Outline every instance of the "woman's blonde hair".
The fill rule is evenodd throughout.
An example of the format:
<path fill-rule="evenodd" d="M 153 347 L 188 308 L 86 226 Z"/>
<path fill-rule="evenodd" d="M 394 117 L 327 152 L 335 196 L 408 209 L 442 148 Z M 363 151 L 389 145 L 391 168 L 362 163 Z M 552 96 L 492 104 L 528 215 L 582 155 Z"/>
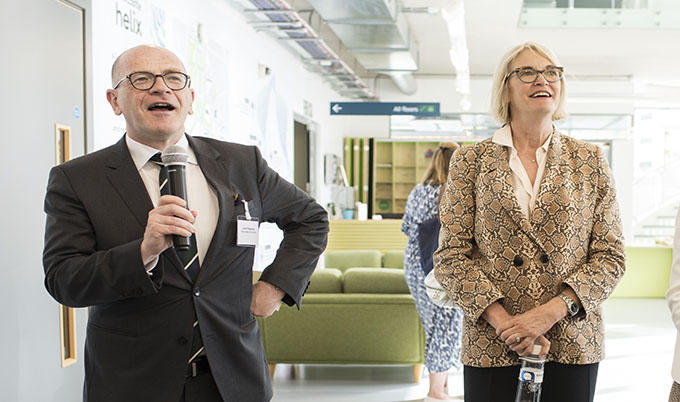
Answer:
<path fill-rule="evenodd" d="M 527 42 L 513 48 L 504 55 L 499 64 L 494 75 L 491 99 L 491 113 L 496 120 L 503 124 L 510 123 L 512 117 L 510 114 L 510 100 L 509 100 L 506 77 L 511 70 L 511 66 L 518 54 L 525 50 L 531 51 L 549 60 L 552 65 L 561 66 L 558 60 L 555 56 L 548 48 L 533 42 Z M 553 114 L 552 119 L 554 121 L 568 117 L 565 108 L 566 84 L 566 76 L 561 79 L 561 88 L 557 108 Z"/>
<path fill-rule="evenodd" d="M 455 150 L 459 148 L 459 144 L 452 142 L 445 142 L 440 144 L 435 151 L 431 162 L 423 178 L 422 184 L 432 186 L 441 185 L 447 181 L 450 160 Z"/>

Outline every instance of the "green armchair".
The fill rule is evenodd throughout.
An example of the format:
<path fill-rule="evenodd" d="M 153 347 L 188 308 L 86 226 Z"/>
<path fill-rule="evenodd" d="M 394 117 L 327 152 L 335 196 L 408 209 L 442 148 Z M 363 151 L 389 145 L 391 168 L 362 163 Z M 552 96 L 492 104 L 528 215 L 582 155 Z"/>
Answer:
<path fill-rule="evenodd" d="M 326 254 L 326 265 L 335 267 L 315 271 L 299 312 L 295 307 L 282 306 L 281 310 L 266 319 L 259 319 L 263 343 L 272 375 L 277 363 L 302 364 L 361 364 L 412 365 L 414 369 L 414 381 L 419 382 L 424 360 L 424 333 L 411 295 L 404 279 L 403 269 L 380 267 L 386 260 L 377 250 L 359 250 L 348 252 L 342 250 Z M 398 266 L 398 256 L 396 251 L 387 258 L 388 263 Z M 373 266 L 357 266 L 356 263 L 377 264 Z"/>

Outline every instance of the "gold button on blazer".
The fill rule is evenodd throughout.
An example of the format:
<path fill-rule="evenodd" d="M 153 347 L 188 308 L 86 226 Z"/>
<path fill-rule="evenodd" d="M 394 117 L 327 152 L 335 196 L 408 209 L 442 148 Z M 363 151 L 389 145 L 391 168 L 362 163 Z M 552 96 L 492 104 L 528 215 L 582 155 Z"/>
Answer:
<path fill-rule="evenodd" d="M 604 329 L 601 305 L 611 293 L 624 273 L 624 247 L 621 224 L 613 180 L 605 158 L 600 147 L 555 132 L 548 151 L 545 169 L 534 208 L 528 218 L 522 213 L 513 189 L 507 148 L 488 139 L 473 146 L 464 147 L 457 151 L 451 162 L 449 180 L 440 209 L 441 224 L 440 245 L 435 254 L 435 276 L 450 296 L 465 313 L 462 349 L 462 364 L 477 367 L 499 367 L 519 364 L 519 360 L 500 339 L 492 326 L 479 316 L 496 300 L 513 316 L 545 303 L 557 295 L 568 285 L 577 293 L 584 307 L 578 315 L 560 320 L 545 335 L 551 344 L 548 360 L 569 364 L 586 364 L 598 362 L 604 358 Z"/>

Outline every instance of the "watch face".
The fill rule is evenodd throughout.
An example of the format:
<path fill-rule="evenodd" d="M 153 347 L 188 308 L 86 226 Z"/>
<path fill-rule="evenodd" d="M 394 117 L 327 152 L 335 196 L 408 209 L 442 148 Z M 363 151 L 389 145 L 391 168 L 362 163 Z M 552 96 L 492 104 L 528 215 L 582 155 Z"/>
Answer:
<path fill-rule="evenodd" d="M 570 316 L 574 316 L 579 312 L 579 308 L 577 304 L 573 302 L 573 300 L 564 294 L 560 294 L 559 297 L 566 303 L 568 312 Z"/>
<path fill-rule="evenodd" d="M 569 306 L 569 310 L 572 316 L 577 314 L 579 310 L 578 306 L 574 303 L 571 303 Z"/>

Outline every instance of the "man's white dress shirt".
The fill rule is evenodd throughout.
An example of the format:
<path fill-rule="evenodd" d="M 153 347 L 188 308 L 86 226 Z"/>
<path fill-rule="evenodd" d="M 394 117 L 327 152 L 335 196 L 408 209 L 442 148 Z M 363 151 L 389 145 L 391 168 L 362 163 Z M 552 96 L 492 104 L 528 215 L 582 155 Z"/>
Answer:
<path fill-rule="evenodd" d="M 202 171 L 199 166 L 195 154 L 189 145 L 185 134 L 176 144 L 186 149 L 189 157 L 186 169 L 186 180 L 188 204 L 190 209 L 198 212 L 195 223 L 197 245 L 199 257 L 199 263 L 203 262 L 215 230 L 219 211 L 218 199 L 213 188 L 209 186 Z M 136 167 L 146 187 L 154 207 L 158 205 L 160 194 L 159 176 L 161 167 L 157 164 L 149 160 L 152 156 L 160 151 L 154 148 L 135 141 L 126 134 L 126 143 Z M 147 265 L 147 271 L 155 267 L 157 261 Z"/>

